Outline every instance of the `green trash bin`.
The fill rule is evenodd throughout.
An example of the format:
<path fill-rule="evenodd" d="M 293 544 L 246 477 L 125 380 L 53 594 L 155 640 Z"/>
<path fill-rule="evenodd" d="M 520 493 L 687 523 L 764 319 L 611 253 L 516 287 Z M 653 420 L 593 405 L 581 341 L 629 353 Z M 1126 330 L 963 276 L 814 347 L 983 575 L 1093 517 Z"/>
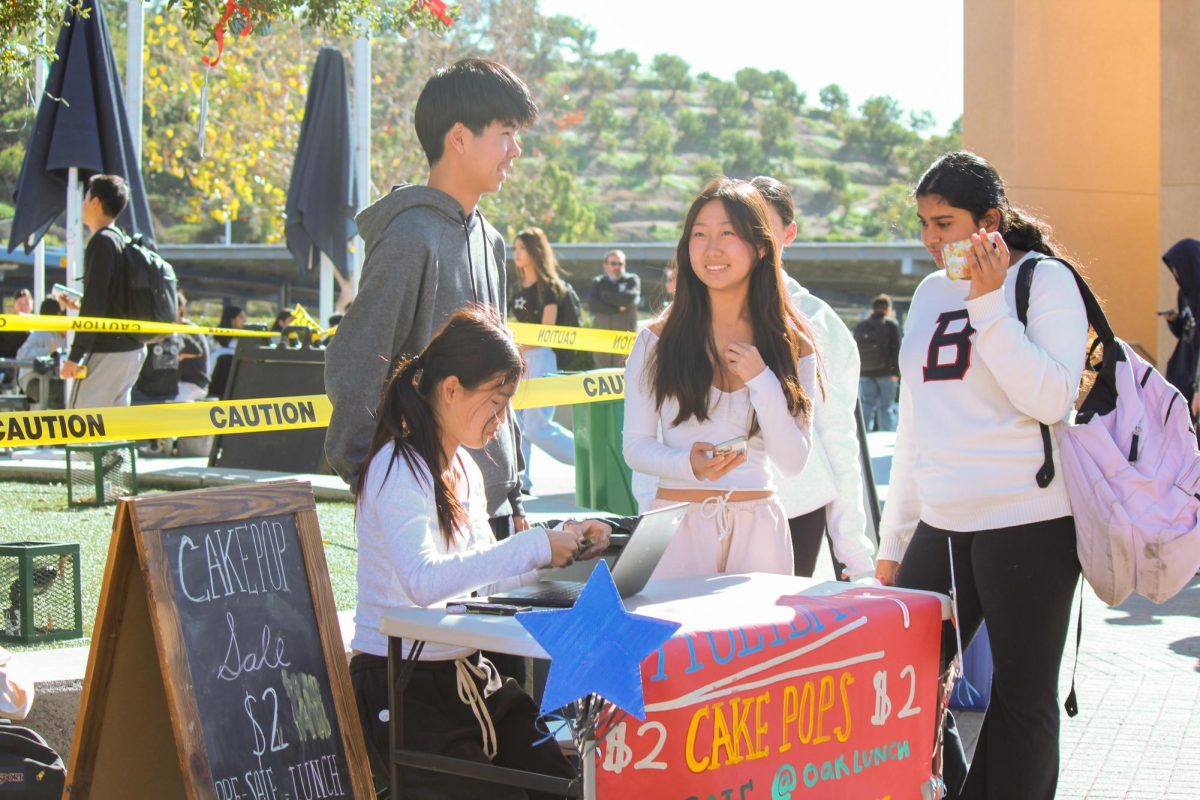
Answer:
<path fill-rule="evenodd" d="M 632 473 L 622 456 L 623 400 L 578 404 L 572 407 L 575 453 L 576 503 L 581 506 L 626 516 L 637 515 L 637 504 L 632 491 Z"/>

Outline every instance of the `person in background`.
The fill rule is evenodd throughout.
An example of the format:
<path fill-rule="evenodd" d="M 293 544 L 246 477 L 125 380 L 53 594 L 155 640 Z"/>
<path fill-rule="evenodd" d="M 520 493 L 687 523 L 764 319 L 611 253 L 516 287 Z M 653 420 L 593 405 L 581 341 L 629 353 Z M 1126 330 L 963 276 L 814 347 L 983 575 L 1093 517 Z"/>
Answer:
<path fill-rule="evenodd" d="M 192 402 L 204 400 L 207 396 L 210 379 L 208 369 L 210 346 L 208 337 L 200 332 L 179 334 L 181 345 L 179 356 L 179 385 L 176 402 Z M 187 317 L 187 299 L 180 290 L 177 294 L 178 304 L 178 323 L 185 325 L 194 325 Z"/>
<path fill-rule="evenodd" d="M 595 520 L 563 523 L 558 531 L 535 526 L 498 541 L 489 522 L 483 475 L 467 448 L 479 451 L 502 430 L 523 369 L 521 354 L 494 309 L 474 305 L 452 314 L 419 355 L 395 358 L 375 414 L 377 421 L 363 468 L 356 474 L 357 598 L 350 675 L 372 769 L 379 783 L 387 781 L 389 744 L 388 639 L 379 626 L 388 609 L 434 605 L 473 594 L 482 596 L 537 579 L 537 568 L 569 565 L 577 559 L 597 557 L 607 548 L 612 529 Z M 475 648 L 430 643 L 422 650 L 404 692 L 404 737 L 409 747 L 484 763 L 564 777 L 576 775 L 554 739 L 536 729 L 540 714 L 531 697 Z M 405 797 L 446 800 L 484 798 L 547 798 L 542 794 L 481 783 L 475 779 L 420 770 L 405 773 Z"/>
<path fill-rule="evenodd" d="M 623 453 L 630 468 L 659 478 L 653 509 L 684 501 L 691 505 L 653 575 L 659 578 L 750 572 L 793 573 L 793 551 L 785 512 L 775 492 L 772 463 L 787 477 L 801 473 L 811 449 L 812 396 L 818 381 L 811 332 L 784 292 L 777 247 L 763 197 L 749 182 L 722 178 L 707 183 L 689 209 L 675 256 L 680 269 L 676 299 L 664 317 L 639 332 L 626 366 Z"/>
<path fill-rule="evenodd" d="M 224 397 L 236 345 L 235 337 L 216 335 L 213 338 L 213 345 L 209 354 L 208 373 L 210 377 L 208 395 L 219 399 Z M 243 329 L 248 319 L 243 308 L 233 305 L 224 305 L 217 327 L 229 329 Z"/>
<path fill-rule="evenodd" d="M 955 594 L 962 647 L 966 648 L 982 623 L 986 622 L 994 667 L 992 691 L 969 772 L 952 714 L 945 717 L 943 759 L 948 798 L 1050 800 L 1055 796 L 1059 770 L 1059 671 L 1080 571 L 1071 506 L 1055 437 L 1043 438 L 1041 424 L 1051 426 L 1070 417 L 1079 389 L 1090 326 L 1073 272 L 1056 258 L 1058 249 L 1044 224 L 1011 204 L 996 168 L 976 154 L 962 151 L 943 155 L 923 174 L 914 191 L 922 240 L 938 266 L 944 268 L 943 245 L 967 243 L 969 277 L 960 280 L 943 269 L 926 276 L 912 297 L 901 354 L 901 413 L 881 531 L 876 577 L 885 585 Z M 1033 273 L 1026 325 L 1017 319 L 1015 295 L 1020 264 L 1038 256 L 1046 256 Z M 956 632 L 947 624 L 942 644 L 947 663 L 956 651 Z M 1052 481 L 1038 480 L 1049 457 L 1055 467 Z"/>
<path fill-rule="evenodd" d="M 833 309 L 784 272 L 782 280 L 794 305 L 811 326 L 826 394 L 813 404 L 813 451 L 804 470 L 792 479 L 777 477 L 777 491 L 787 513 L 793 546 L 795 575 L 812 577 L 823 540 L 829 536 L 836 575 L 855 580 L 875 576 L 874 543 L 868 538 L 856 411 L 859 382 L 858 351 L 850 331 Z M 795 240 L 797 232 L 792 194 L 783 183 L 766 175 L 750 180 L 766 201 L 772 231 L 781 250 Z"/>
<path fill-rule="evenodd" d="M 28 337 L 17 352 L 15 357 L 20 360 L 29 360 L 51 356 L 55 352 L 67 348 L 67 339 L 65 331 L 31 331 Z M 35 380 L 37 373 L 34 369 L 26 367 L 20 369 L 17 380 L 18 385 L 34 405 L 40 404 L 49 399 L 41 397 L 41 381 Z M 66 313 L 59 301 L 52 297 L 44 299 L 38 311 L 39 315 L 50 316 L 60 316 Z M 57 375 L 53 375 L 51 385 L 52 396 L 62 393 L 53 389 L 53 382 L 57 380 Z"/>
<path fill-rule="evenodd" d="M 1164 375 L 1170 383 L 1180 390 L 1189 405 L 1193 405 L 1197 364 L 1200 359 L 1200 325 L 1197 325 L 1196 315 L 1200 313 L 1200 241 L 1188 238 L 1178 241 L 1162 255 L 1162 259 L 1178 286 L 1176 308 L 1160 313 L 1164 317 L 1170 331 L 1178 341 L 1167 363 Z"/>
<path fill-rule="evenodd" d="M 640 280 L 637 275 L 626 272 L 626 256 L 621 250 L 612 250 L 605 255 L 602 274 L 593 279 L 589 292 L 588 305 L 593 317 L 593 326 L 598 329 L 633 331 L 637 329 L 637 311 L 640 300 Z M 621 354 L 595 353 L 593 362 L 597 368 L 623 366 L 625 359 Z"/>
<path fill-rule="evenodd" d="M 557 261 L 543 229 L 532 227 L 518 233 L 513 244 L 513 258 L 520 288 L 510 302 L 510 315 L 520 322 L 547 325 L 559 323 L 559 303 L 565 299 L 568 288 L 559 275 Z M 572 434 L 554 420 L 555 406 L 522 409 L 516 413 L 522 436 L 521 450 L 524 463 L 521 488 L 527 493 L 533 493 L 530 471 L 532 444 L 536 445 L 561 463 L 574 465 L 574 442 Z M 548 347 L 526 346 L 520 346 L 526 364 L 523 378 L 528 379 L 548 375 L 557 370 L 555 351 Z"/>
<path fill-rule="evenodd" d="M 281 332 L 288 327 L 292 323 L 293 317 L 291 311 L 287 309 L 283 309 L 278 312 L 269 330 L 275 332 Z"/>
<path fill-rule="evenodd" d="M 124 179 L 116 175 L 94 175 L 89 179 L 82 209 L 82 222 L 92 233 L 84 254 L 83 296 L 79 316 L 106 318 L 127 318 L 123 296 L 125 275 L 124 258 L 125 234 L 115 226 L 115 220 L 129 203 L 129 189 Z M 69 405 L 72 409 L 122 406 L 129 406 L 132 391 L 146 356 L 146 348 L 140 340 L 118 333 L 75 332 L 67 359 L 59 365 L 62 379 L 76 379 L 80 365 L 86 361 L 86 378 L 74 380 Z"/>
<path fill-rule="evenodd" d="M 871 314 L 857 324 L 853 334 L 860 355 L 860 369 L 859 394 L 867 430 L 892 431 L 896 430 L 896 407 L 899 372 L 898 358 L 902 334 L 892 312 L 892 304 L 889 295 L 881 294 L 873 300 Z"/>
<path fill-rule="evenodd" d="M 18 353 L 30 334 L 35 332 L 17 331 L 0 331 L 0 358 L 18 358 Z M 12 313 L 18 315 L 27 315 L 32 314 L 33 307 L 32 294 L 28 289 L 22 288 L 15 291 L 12 297 Z M 7 367 L 0 370 L 0 383 L 9 383 L 17 373 L 16 368 Z"/>

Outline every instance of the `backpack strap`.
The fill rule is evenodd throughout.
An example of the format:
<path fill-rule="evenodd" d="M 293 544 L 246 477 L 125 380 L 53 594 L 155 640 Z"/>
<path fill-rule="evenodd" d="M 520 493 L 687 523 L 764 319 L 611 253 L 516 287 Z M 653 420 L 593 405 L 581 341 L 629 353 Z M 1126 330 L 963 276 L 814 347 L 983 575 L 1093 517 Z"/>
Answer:
<path fill-rule="evenodd" d="M 1088 323 L 1097 332 L 1097 342 L 1107 345 L 1115 343 L 1115 337 L 1110 324 L 1097 298 L 1078 270 L 1066 259 L 1054 258 L 1067 267 L 1073 275 L 1084 305 Z M 1015 288 L 1018 319 L 1024 327 L 1028 324 L 1028 311 L 1035 267 L 1046 257 L 1034 256 L 1025 260 L 1020 266 Z M 1048 487 L 1055 477 L 1053 462 L 1052 437 L 1049 426 L 1039 422 L 1043 445 L 1044 460 L 1035 477 L 1039 489 Z"/>
<path fill-rule="evenodd" d="M 1021 324 L 1027 327 L 1028 322 L 1027 318 L 1034 270 L 1041 259 L 1036 257 L 1027 259 L 1020 265 L 1016 286 L 1017 317 Z M 1055 476 L 1052 437 L 1050 429 L 1045 423 L 1039 423 L 1043 447 L 1044 458 L 1043 463 L 1034 476 L 1039 488 L 1047 488 L 1052 482 Z"/>

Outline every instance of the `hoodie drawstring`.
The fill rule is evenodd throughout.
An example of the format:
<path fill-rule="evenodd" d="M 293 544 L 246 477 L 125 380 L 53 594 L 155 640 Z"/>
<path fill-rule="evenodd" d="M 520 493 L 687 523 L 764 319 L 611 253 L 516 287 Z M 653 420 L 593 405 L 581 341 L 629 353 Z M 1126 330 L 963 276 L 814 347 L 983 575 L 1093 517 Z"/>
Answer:
<path fill-rule="evenodd" d="M 493 686 L 492 675 L 481 666 L 473 663 L 467 658 L 460 658 L 455 660 L 457 687 L 459 699 L 471 709 L 480 726 L 484 753 L 490 759 L 494 759 L 497 753 L 498 747 L 496 731 L 485 702 L 485 697 L 495 691 L 498 686 Z M 475 682 L 475 678 L 485 682 L 485 693 L 481 693 Z"/>

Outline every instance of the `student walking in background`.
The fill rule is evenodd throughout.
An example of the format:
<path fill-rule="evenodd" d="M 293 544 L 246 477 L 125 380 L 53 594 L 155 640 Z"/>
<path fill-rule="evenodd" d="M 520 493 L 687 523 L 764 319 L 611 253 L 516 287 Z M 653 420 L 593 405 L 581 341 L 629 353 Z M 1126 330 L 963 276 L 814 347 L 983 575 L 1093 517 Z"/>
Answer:
<path fill-rule="evenodd" d="M 626 367 L 623 453 L 631 469 L 658 477 L 654 508 L 685 501 L 691 505 L 655 572 L 656 578 L 748 572 L 793 573 L 793 554 L 786 514 L 774 490 L 772 464 L 785 476 L 797 476 L 806 464 L 811 446 L 812 397 L 817 380 L 811 332 L 784 293 L 776 241 L 771 232 L 766 203 L 751 183 L 723 178 L 708 183 L 690 207 L 676 254 L 679 271 L 675 301 L 663 317 L 639 333 Z"/>
<path fill-rule="evenodd" d="M 568 287 L 559 275 L 556 258 L 544 232 L 533 226 L 518 233 L 513 244 L 513 258 L 520 287 L 510 302 L 510 316 L 521 322 L 548 325 L 561 324 L 560 302 L 568 302 Z M 551 406 L 525 409 L 516 412 L 522 435 L 521 449 L 524 463 L 521 488 L 531 494 L 533 490 L 530 473 L 531 447 L 534 443 L 561 463 L 574 464 L 574 443 L 572 434 L 553 419 L 555 408 Z M 541 377 L 557 371 L 556 352 L 548 347 L 520 346 L 525 362 L 525 379 Z"/>
<path fill-rule="evenodd" d="M 952 559 L 960 632 L 964 649 L 985 621 L 994 663 L 992 692 L 969 773 L 952 714 L 945 719 L 944 773 L 950 798 L 1053 799 L 1059 771 L 1058 676 L 1080 566 L 1076 555 L 1075 528 L 1057 446 L 1040 428 L 1066 419 L 1074 406 L 1084 365 L 1089 323 L 1072 271 L 1053 259 L 1059 252 L 1045 225 L 1010 204 L 997 170 L 976 154 L 958 151 L 937 159 L 914 190 L 923 242 L 940 268 L 947 266 L 942 247 L 953 244 L 967 254 L 968 278 L 956 280 L 946 268 L 927 276 L 914 293 L 900 356 L 902 376 L 899 427 L 882 524 L 877 576 L 883 584 L 950 594 Z M 1025 326 L 1016 318 L 1016 281 L 1022 261 L 1048 255 L 1034 271 Z M 954 630 L 947 630 L 942 652 L 952 655 L 956 650 Z M 1053 459 L 1055 478 L 1038 480 L 1048 457 Z"/>
<path fill-rule="evenodd" d="M 593 326 L 598 329 L 633 331 L 637 328 L 637 311 L 640 300 L 640 279 L 636 274 L 626 272 L 626 257 L 622 250 L 612 250 L 605 255 L 602 274 L 593 279 L 588 298 L 588 305 L 593 317 Z M 624 357 L 618 354 L 595 353 L 593 358 L 596 368 L 624 366 Z"/>
<path fill-rule="evenodd" d="M 386 783 L 389 763 L 388 640 L 379 625 L 387 609 L 432 605 L 474 593 L 485 595 L 538 579 L 535 570 L 597 556 L 608 547 L 611 528 L 597 521 L 563 523 L 561 531 L 534 527 L 498 542 L 489 523 L 483 476 L 467 448 L 481 450 L 506 428 L 506 417 L 522 371 L 522 357 L 494 310 L 475 305 L 453 314 L 418 356 L 402 356 L 395 361 L 380 400 L 365 465 L 356 474 L 357 600 L 350 675 L 372 769 L 378 784 Z M 576 774 L 553 738 L 536 729 L 540 714 L 531 697 L 476 649 L 431 643 L 422 650 L 404 692 L 404 738 L 416 750 L 569 778 Z M 405 798 L 542 798 L 546 795 L 426 770 L 405 771 Z"/>
<path fill-rule="evenodd" d="M 1198 360 L 1200 356 L 1200 328 L 1197 324 L 1196 314 L 1200 313 L 1200 241 L 1188 238 L 1176 243 L 1163 254 L 1162 259 L 1178 286 L 1176 308 L 1162 313 L 1170 331 L 1178 341 L 1168 361 L 1164 374 L 1170 383 L 1179 389 L 1189 404 L 1193 405 Z"/>
<path fill-rule="evenodd" d="M 781 270 L 781 277 L 792 302 L 810 325 L 818 353 L 825 392 L 814 399 L 812 452 L 802 473 L 792 478 L 777 477 L 777 492 L 786 511 L 793 545 L 795 575 L 810 577 L 814 572 L 821 545 L 828 532 L 837 575 L 856 579 L 875 575 L 874 545 L 868 536 L 857 422 L 855 415 L 859 384 L 859 361 L 855 342 L 848 328 L 831 307 Z M 797 232 L 792 195 L 783 182 L 761 175 L 750 181 L 766 200 L 772 232 L 781 250 L 795 239 Z"/>
<path fill-rule="evenodd" d="M 901 337 L 899 326 L 893 316 L 891 298 L 882 293 L 873 300 L 871 314 L 856 325 L 853 336 L 859 350 L 860 369 L 859 393 L 867 431 L 892 431 L 896 429 L 896 406 L 899 375 L 898 357 Z"/>

